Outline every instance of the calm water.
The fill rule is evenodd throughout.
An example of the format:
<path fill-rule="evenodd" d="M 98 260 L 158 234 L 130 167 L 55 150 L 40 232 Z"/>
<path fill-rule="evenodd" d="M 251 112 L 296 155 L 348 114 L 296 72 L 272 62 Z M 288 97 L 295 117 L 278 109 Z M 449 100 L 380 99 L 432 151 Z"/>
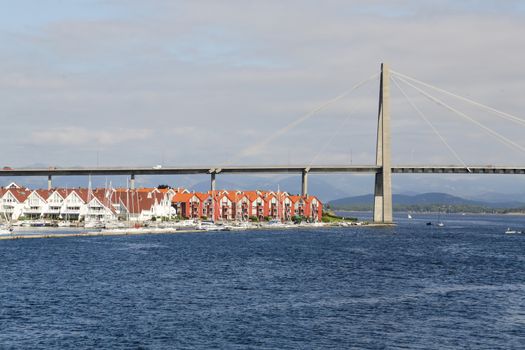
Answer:
<path fill-rule="evenodd" d="M 391 348 L 450 349 L 461 348 L 484 349 L 524 349 L 525 342 L 525 235 L 504 235 L 507 226 L 525 229 L 525 217 L 498 217 L 446 216 L 444 228 L 427 227 L 423 224 L 433 217 L 418 217 L 411 221 L 404 220 L 394 229 L 341 228 L 337 229 L 247 232 L 48 239 L 0 241 L 0 348 L 56 349 L 71 348 L 180 349 L 189 348 L 266 349 Z"/>

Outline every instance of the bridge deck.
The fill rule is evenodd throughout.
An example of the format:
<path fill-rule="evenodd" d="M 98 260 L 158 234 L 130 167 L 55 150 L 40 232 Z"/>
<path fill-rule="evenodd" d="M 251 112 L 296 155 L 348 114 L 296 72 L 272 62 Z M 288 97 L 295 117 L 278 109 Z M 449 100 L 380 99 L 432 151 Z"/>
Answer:
<path fill-rule="evenodd" d="M 381 167 L 372 165 L 310 166 L 238 166 L 216 167 L 164 167 L 160 168 L 142 167 L 108 167 L 86 168 L 39 168 L 31 169 L 27 168 L 15 169 L 6 169 L 0 170 L 0 176 L 63 176 L 86 175 L 174 175 L 201 174 L 209 174 L 214 173 L 219 174 L 265 173 L 301 173 L 305 171 L 309 173 L 376 173 L 380 171 Z M 392 166 L 392 173 L 404 173 L 431 174 L 441 173 L 450 174 L 525 174 L 525 167 L 492 166 L 488 165 L 484 166 L 459 166 L 447 165 L 441 166 L 434 165 L 430 166 Z"/>

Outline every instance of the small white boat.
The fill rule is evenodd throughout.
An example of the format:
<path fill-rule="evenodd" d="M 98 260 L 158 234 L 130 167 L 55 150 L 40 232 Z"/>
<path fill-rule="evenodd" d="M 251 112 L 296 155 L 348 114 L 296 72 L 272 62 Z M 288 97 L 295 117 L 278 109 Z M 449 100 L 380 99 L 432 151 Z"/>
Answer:
<path fill-rule="evenodd" d="M 62 221 L 58 222 L 57 226 L 60 227 L 71 227 L 72 225 L 73 224 L 69 221 Z"/>
<path fill-rule="evenodd" d="M 506 228 L 508 229 L 504 232 L 507 234 L 515 234 L 519 232 L 515 230 L 510 229 L 512 228 Z"/>
<path fill-rule="evenodd" d="M 5 235 L 14 233 L 13 232 L 13 228 L 9 226 L 0 226 L 0 235 Z"/>
<path fill-rule="evenodd" d="M 174 226 L 179 227 L 192 227 L 196 226 L 196 225 L 195 221 L 191 219 L 186 219 L 188 220 L 183 220 L 176 222 L 175 222 Z"/>
<path fill-rule="evenodd" d="M 407 214 L 407 218 L 409 219 L 413 219 L 414 218 L 410 215 L 412 214 Z"/>
<path fill-rule="evenodd" d="M 125 223 L 126 222 L 114 221 L 106 221 L 108 222 L 104 222 L 104 228 L 107 229 L 111 229 L 126 228 L 130 226 Z"/>
<path fill-rule="evenodd" d="M 84 228 L 104 228 L 104 226 L 105 226 L 103 222 L 96 220 L 89 220 L 91 221 L 86 221 L 84 224 Z"/>
<path fill-rule="evenodd" d="M 284 228 L 286 225 L 279 220 L 277 219 L 272 219 L 265 225 L 266 227 L 277 228 Z"/>
<path fill-rule="evenodd" d="M 443 222 L 440 222 L 436 225 L 439 227 L 444 227 L 445 226 Z"/>
<path fill-rule="evenodd" d="M 201 221 L 203 222 L 199 222 L 196 228 L 197 230 L 210 231 L 220 231 L 225 230 L 225 227 L 221 225 L 218 225 L 211 221 Z"/>
<path fill-rule="evenodd" d="M 225 230 L 238 231 L 247 230 L 255 227 L 255 226 L 248 222 L 236 222 L 225 225 L 224 226 Z"/>

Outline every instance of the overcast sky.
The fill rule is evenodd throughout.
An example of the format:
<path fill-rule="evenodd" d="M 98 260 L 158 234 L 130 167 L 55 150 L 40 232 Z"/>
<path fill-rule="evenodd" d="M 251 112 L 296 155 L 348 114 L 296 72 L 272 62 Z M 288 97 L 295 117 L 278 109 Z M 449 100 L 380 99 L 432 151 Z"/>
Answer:
<path fill-rule="evenodd" d="M 379 71 L 380 62 L 388 62 L 392 69 L 524 118 L 525 62 L 525 6 L 523 1 L 329 1 L 285 1 L 61 0 L 2 0 L 0 14 L 0 102 L 2 164 L 17 167 L 39 164 L 60 166 L 125 165 L 191 165 L 235 163 L 244 164 L 312 164 L 369 164 L 374 162 L 378 80 L 373 80 L 354 93 L 261 147 L 253 147 L 312 109 Z M 465 162 L 473 164 L 522 164 L 525 153 L 507 148 L 480 128 L 425 100 L 414 90 L 405 86 L 406 91 Z M 393 164 L 459 163 L 392 85 Z M 457 103 L 469 115 L 525 147 L 525 128 Z"/>

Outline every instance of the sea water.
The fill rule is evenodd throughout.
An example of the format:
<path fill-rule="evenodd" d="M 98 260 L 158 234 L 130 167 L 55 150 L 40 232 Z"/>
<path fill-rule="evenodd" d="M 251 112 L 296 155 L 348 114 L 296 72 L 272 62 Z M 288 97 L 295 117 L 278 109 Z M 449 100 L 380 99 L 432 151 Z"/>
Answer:
<path fill-rule="evenodd" d="M 525 345 L 525 235 L 504 234 L 507 227 L 525 230 L 525 218 L 506 216 L 440 216 L 445 227 L 426 226 L 427 221 L 437 221 L 436 216 L 415 216 L 413 221 L 403 215 L 395 228 L 354 227 L 230 232 L 210 232 L 104 237 L 81 237 L 0 241 L 0 349 L 83 349 L 87 348 L 158 349 L 350 349 L 412 348 L 421 349 L 523 349 Z"/>

